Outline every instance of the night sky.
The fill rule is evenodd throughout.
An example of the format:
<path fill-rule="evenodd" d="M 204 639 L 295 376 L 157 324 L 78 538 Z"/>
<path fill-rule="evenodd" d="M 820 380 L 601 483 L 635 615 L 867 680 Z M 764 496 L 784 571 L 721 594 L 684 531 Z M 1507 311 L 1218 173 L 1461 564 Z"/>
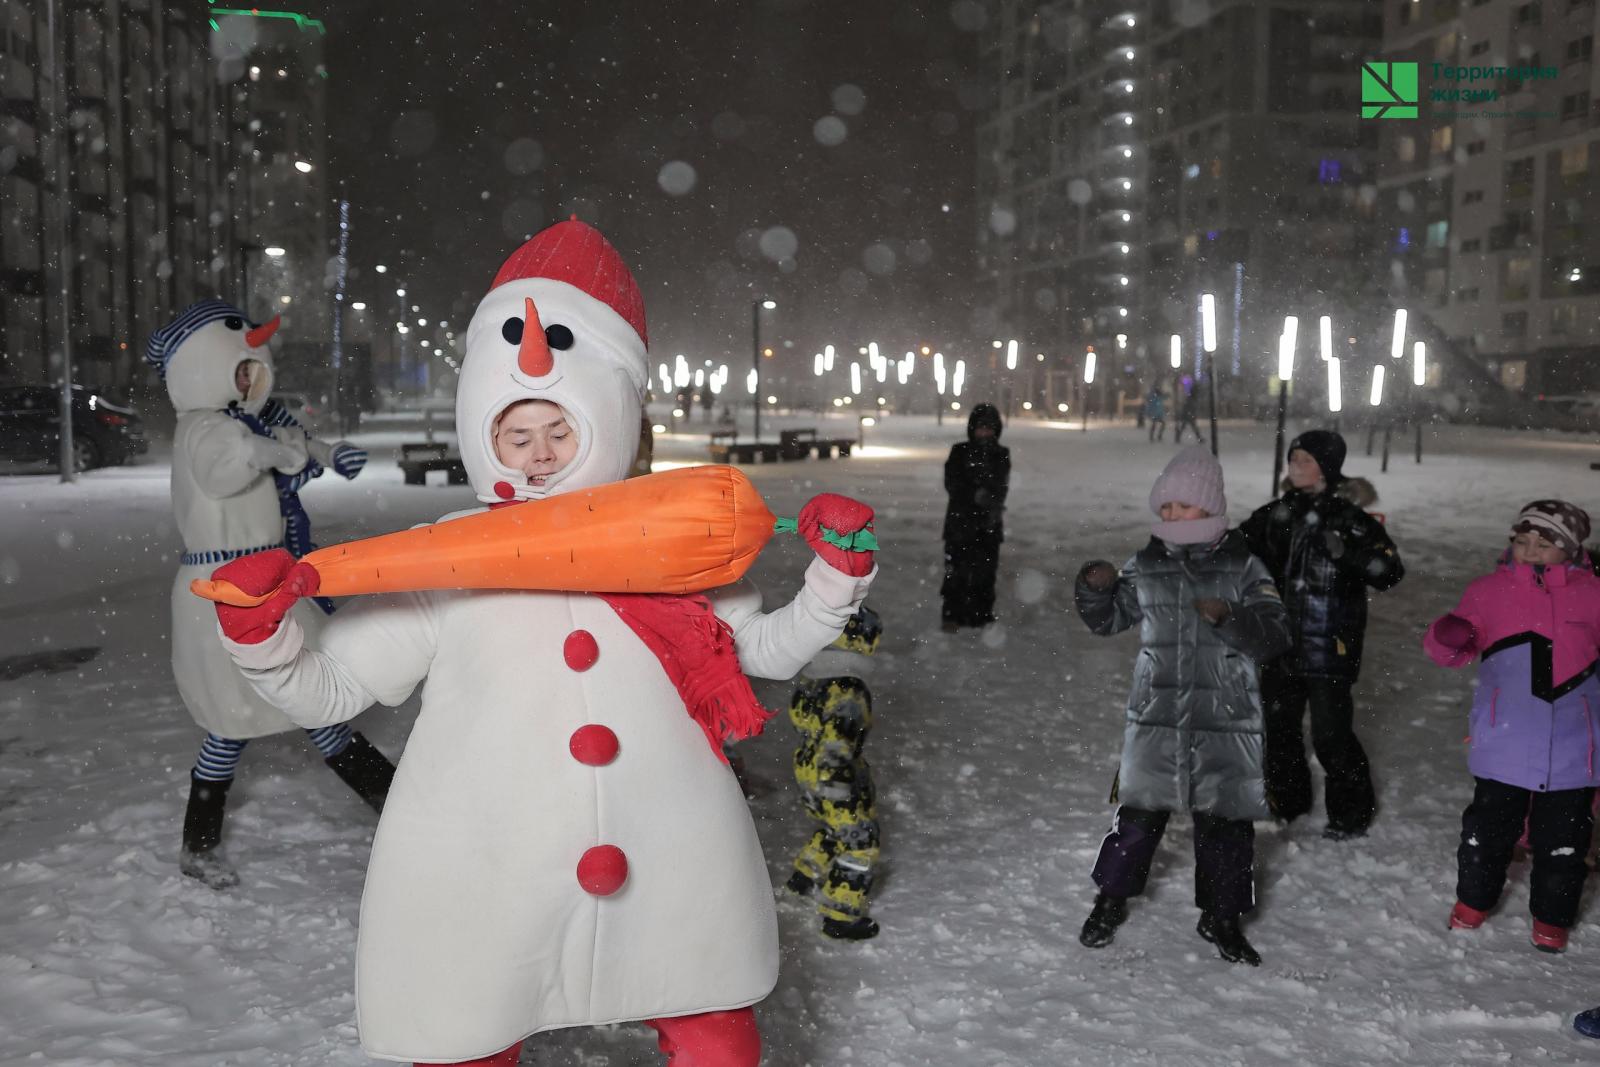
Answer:
<path fill-rule="evenodd" d="M 767 294 L 781 305 L 764 319 L 763 342 L 794 341 L 782 370 L 799 369 L 822 344 L 908 346 L 918 337 L 947 346 L 971 335 L 974 309 L 974 129 L 990 88 L 976 73 L 982 9 L 975 3 L 920 5 L 858 0 L 750 0 L 740 3 L 477 2 L 343 0 L 316 14 L 328 22 L 330 164 L 354 202 L 352 299 L 392 299 L 393 285 L 369 271 L 379 261 L 401 275 L 425 314 L 465 321 L 501 262 L 530 233 L 574 212 L 606 233 L 632 267 L 645 293 L 654 356 L 749 360 L 751 299 Z M 792 262 L 784 265 L 785 234 L 793 234 Z"/>

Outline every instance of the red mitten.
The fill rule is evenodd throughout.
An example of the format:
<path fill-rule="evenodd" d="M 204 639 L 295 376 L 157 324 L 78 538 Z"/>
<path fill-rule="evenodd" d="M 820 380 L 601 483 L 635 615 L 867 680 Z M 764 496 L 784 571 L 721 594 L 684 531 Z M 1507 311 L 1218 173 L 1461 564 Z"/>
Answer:
<path fill-rule="evenodd" d="M 870 573 L 874 564 L 874 552 L 850 550 L 828 543 L 823 537 L 822 528 L 831 529 L 844 537 L 862 530 L 872 531 L 873 509 L 860 502 L 838 494 L 824 493 L 814 497 L 802 507 L 797 518 L 797 531 L 818 556 L 835 569 L 853 577 L 863 577 Z"/>
<path fill-rule="evenodd" d="M 277 590 L 276 595 L 257 606 L 249 608 L 234 607 L 219 602 L 215 605 L 220 625 L 226 637 L 240 644 L 258 644 L 273 635 L 284 617 L 301 597 L 316 594 L 321 578 L 312 565 L 297 561 L 287 550 L 279 548 L 242 557 L 220 567 L 211 575 L 214 581 L 227 581 L 245 593 L 258 596 Z"/>
<path fill-rule="evenodd" d="M 1477 635 L 1473 625 L 1469 620 L 1453 613 L 1448 613 L 1437 620 L 1433 627 L 1434 637 L 1440 644 L 1452 650 L 1461 651 L 1471 648 L 1475 643 Z"/>

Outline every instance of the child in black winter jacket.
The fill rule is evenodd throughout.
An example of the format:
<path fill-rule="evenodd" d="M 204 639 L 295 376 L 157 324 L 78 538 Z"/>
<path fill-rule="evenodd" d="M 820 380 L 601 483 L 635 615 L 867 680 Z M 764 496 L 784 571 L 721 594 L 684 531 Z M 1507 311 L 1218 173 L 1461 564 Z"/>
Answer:
<path fill-rule="evenodd" d="M 942 621 L 945 631 L 954 631 L 961 626 L 982 626 L 996 619 L 993 612 L 999 548 L 1003 540 L 1003 516 L 1010 474 L 1010 451 L 999 443 L 1002 427 L 998 409 L 982 402 L 973 408 L 968 421 L 968 440 L 953 446 L 945 465 L 945 487 L 949 496 L 943 531 L 945 567 L 941 594 L 943 598 Z"/>
<path fill-rule="evenodd" d="M 1295 437 L 1288 450 L 1289 490 L 1255 511 L 1241 526 L 1253 554 L 1267 564 L 1289 610 L 1293 649 L 1264 666 L 1261 687 L 1266 709 L 1265 777 L 1268 800 L 1277 818 L 1290 821 L 1312 810 L 1311 782 L 1301 726 L 1309 705 L 1313 749 L 1325 773 L 1327 837 L 1341 839 L 1364 835 L 1374 818 L 1376 803 L 1368 759 L 1353 729 L 1352 688 L 1359 674 L 1367 616 L 1368 589 L 1387 590 L 1404 577 L 1403 564 L 1383 525 L 1351 498 L 1342 468 L 1347 448 L 1342 437 L 1334 431 L 1312 430 Z"/>

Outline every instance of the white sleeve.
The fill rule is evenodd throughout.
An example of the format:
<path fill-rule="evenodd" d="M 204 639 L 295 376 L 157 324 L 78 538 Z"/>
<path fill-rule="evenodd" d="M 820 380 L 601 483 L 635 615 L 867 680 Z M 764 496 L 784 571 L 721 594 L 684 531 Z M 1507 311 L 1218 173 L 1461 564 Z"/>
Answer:
<path fill-rule="evenodd" d="M 189 430 L 183 441 L 190 458 L 190 465 L 196 485 L 206 495 L 215 499 L 231 497 L 249 488 L 263 472 L 274 464 L 263 460 L 254 441 L 275 449 L 276 443 L 253 433 L 240 422 L 218 411 L 203 417 Z"/>
<path fill-rule="evenodd" d="M 717 615 L 731 626 L 741 666 L 751 677 L 787 679 L 797 674 L 819 651 L 833 642 L 863 601 L 878 568 L 863 578 L 854 578 L 837 570 L 815 557 L 807 569 L 802 590 L 792 601 L 770 613 L 763 613 L 760 590 L 747 579 L 710 591 L 707 595 Z"/>
<path fill-rule="evenodd" d="M 396 706 L 403 702 L 430 670 L 437 647 L 437 593 L 410 593 L 375 596 L 345 605 L 321 630 L 321 651 L 304 648 L 304 632 L 291 614 L 271 638 L 256 644 L 239 644 L 222 636 L 222 642 L 253 689 L 295 723 L 308 729 L 348 721 L 374 703 Z"/>
<path fill-rule="evenodd" d="M 329 470 L 334 470 L 332 456 L 334 445 L 317 438 L 308 436 L 306 440 L 306 447 L 311 459 L 321 466 Z"/>

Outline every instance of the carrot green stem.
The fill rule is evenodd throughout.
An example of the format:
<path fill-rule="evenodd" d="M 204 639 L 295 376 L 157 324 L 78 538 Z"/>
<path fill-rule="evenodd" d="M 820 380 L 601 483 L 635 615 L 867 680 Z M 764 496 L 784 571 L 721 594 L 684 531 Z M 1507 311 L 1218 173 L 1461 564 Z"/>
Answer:
<path fill-rule="evenodd" d="M 857 552 L 877 551 L 880 545 L 872 529 L 862 529 L 849 534 L 843 534 L 826 527 L 820 527 L 823 541 L 845 550 Z M 797 518 L 777 518 L 774 523 L 774 533 L 798 533 Z"/>

